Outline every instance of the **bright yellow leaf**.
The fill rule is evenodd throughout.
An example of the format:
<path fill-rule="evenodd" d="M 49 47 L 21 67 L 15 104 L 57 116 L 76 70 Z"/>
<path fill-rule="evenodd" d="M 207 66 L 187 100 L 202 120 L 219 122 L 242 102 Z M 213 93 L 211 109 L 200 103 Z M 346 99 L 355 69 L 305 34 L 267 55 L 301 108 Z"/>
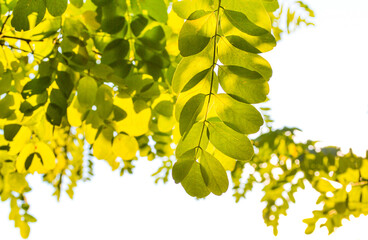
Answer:
<path fill-rule="evenodd" d="M 133 102 L 131 98 L 127 98 L 115 97 L 114 104 L 122 109 L 127 113 L 127 117 L 120 121 L 116 123 L 117 131 L 120 132 L 124 132 L 131 136 L 139 136 L 144 134 L 149 131 L 149 122 L 151 118 L 151 109 L 147 108 L 143 110 L 138 113 L 135 112 Z"/>
<path fill-rule="evenodd" d="M 139 148 L 138 143 L 135 138 L 136 137 L 129 136 L 125 134 L 118 134 L 114 139 L 112 149 L 113 147 L 113 152 L 124 160 L 130 160 L 134 158 Z"/>

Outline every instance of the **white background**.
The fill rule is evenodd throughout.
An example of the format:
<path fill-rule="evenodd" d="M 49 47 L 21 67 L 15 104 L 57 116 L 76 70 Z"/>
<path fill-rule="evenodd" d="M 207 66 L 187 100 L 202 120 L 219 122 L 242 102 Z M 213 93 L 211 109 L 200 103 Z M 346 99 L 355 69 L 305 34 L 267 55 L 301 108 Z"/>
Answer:
<path fill-rule="evenodd" d="M 38 175 L 31 176 L 27 179 L 32 183 L 33 191 L 27 196 L 31 206 L 30 211 L 38 220 L 31 228 L 30 240 L 99 239 L 115 240 L 120 239 L 158 239 L 162 240 L 213 239 L 266 239 L 289 240 L 320 239 L 349 240 L 365 239 L 368 217 L 362 217 L 343 222 L 344 226 L 329 236 L 325 228 L 316 230 L 312 235 L 304 235 L 305 225 L 301 220 L 312 216 L 312 210 L 319 208 L 315 204 L 317 194 L 309 188 L 296 194 L 297 203 L 291 206 L 286 217 L 281 217 L 278 237 L 273 237 L 272 229 L 265 226 L 262 217 L 261 190 L 256 188 L 247 198 L 235 205 L 231 190 L 220 197 L 211 196 L 204 200 L 196 200 L 187 195 L 181 186 L 173 183 L 154 185 L 151 175 L 159 165 L 159 161 L 150 162 L 140 158 L 133 175 L 119 176 L 118 172 L 112 172 L 106 163 L 98 161 L 95 166 L 95 176 L 91 182 L 78 184 L 73 201 L 64 194 L 59 204 L 51 195 L 53 191 L 50 186 L 42 183 Z M 321 140 L 321 146 L 332 145 L 341 146 L 345 152 L 351 147 L 356 152 L 363 156 L 368 148 L 368 79 L 367 75 L 368 63 L 368 0 L 308 0 L 310 7 L 316 11 L 316 27 L 302 28 L 295 33 L 284 38 L 272 52 L 265 55 L 273 67 L 274 75 L 270 82 L 271 93 L 269 105 L 272 109 L 271 115 L 275 122 L 274 127 L 295 126 L 304 130 L 299 139 Z M 18 231 L 8 219 L 9 203 L 0 203 L 0 240 L 11 240 L 21 239 Z"/>

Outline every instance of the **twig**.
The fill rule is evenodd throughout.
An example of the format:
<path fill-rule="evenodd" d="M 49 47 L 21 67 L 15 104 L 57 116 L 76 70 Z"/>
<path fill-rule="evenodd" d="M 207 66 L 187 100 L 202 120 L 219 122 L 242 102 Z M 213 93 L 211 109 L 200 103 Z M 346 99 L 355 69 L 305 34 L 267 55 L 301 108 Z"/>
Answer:
<path fill-rule="evenodd" d="M 33 42 L 41 42 L 44 40 L 35 40 L 24 38 L 12 36 L 3 35 L 2 37 L 0 34 L 1 39 L 2 38 L 16 39 L 19 40 L 24 41 L 28 43 Z"/>
<path fill-rule="evenodd" d="M 4 28 L 7 22 L 10 17 L 10 15 L 8 15 L 5 20 L 1 28 L 0 33 L 0 37 L 2 35 Z"/>

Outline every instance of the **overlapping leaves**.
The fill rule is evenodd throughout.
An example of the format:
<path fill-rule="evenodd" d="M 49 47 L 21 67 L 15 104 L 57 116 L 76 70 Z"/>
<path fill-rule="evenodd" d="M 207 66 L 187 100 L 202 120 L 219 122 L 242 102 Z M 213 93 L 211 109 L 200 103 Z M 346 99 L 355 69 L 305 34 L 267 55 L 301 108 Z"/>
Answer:
<path fill-rule="evenodd" d="M 254 153 L 253 147 L 247 135 L 258 131 L 263 122 L 262 115 L 250 104 L 264 102 L 268 93 L 268 81 L 273 73 L 267 61 L 257 54 L 263 52 L 271 50 L 275 45 L 275 40 L 271 33 L 271 23 L 267 12 L 262 2 L 258 1 L 186 1 L 174 3 L 173 8 L 175 12 L 186 20 L 179 34 L 179 49 L 183 58 L 176 69 L 172 83 L 173 89 L 178 95 L 175 113 L 181 138 L 177 145 L 176 156 L 178 160 L 173 169 L 173 177 L 177 183 L 181 182 L 188 194 L 197 197 L 204 197 L 211 192 L 219 196 L 227 190 L 228 183 L 224 167 L 215 154 L 220 151 L 223 157 L 243 161 L 250 160 Z M 219 84 L 225 93 L 218 94 Z"/>

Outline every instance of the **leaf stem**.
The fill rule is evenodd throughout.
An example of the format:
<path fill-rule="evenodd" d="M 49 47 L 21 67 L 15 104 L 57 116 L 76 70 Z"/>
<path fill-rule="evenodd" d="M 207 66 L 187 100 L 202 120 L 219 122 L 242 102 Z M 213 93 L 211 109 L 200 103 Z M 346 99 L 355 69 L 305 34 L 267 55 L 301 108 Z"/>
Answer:
<path fill-rule="evenodd" d="M 203 135 L 205 128 L 207 120 L 211 98 L 213 94 L 212 90 L 213 88 L 214 79 L 215 73 L 214 68 L 217 64 L 217 56 L 216 58 L 217 44 L 218 31 L 219 23 L 219 19 L 221 4 L 221 0 L 219 0 L 218 7 L 216 11 L 214 12 L 217 12 L 216 19 L 216 26 L 214 38 L 213 37 L 214 40 L 213 57 L 212 72 L 210 84 L 210 91 L 208 95 L 208 100 L 204 119 L 202 128 L 196 153 L 195 156 L 197 160 L 198 149 L 203 149 L 200 146 Z"/>

